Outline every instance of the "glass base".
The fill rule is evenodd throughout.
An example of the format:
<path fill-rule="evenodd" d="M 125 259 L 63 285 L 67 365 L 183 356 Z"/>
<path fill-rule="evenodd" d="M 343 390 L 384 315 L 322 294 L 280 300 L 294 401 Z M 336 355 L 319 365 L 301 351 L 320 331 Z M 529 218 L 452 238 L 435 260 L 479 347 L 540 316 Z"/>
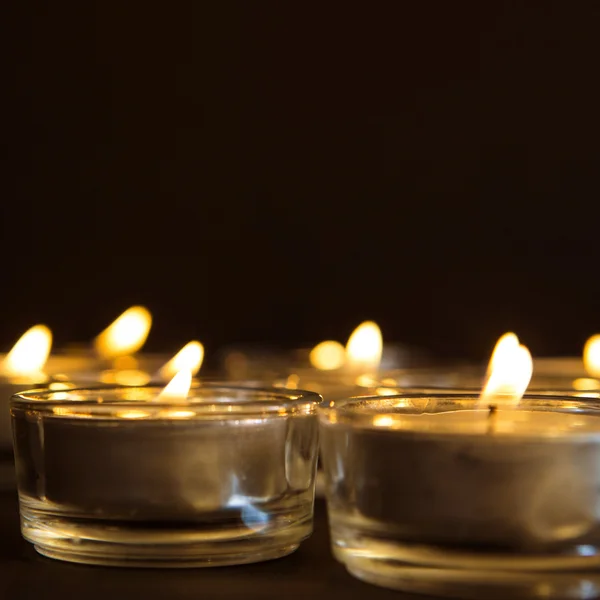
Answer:
<path fill-rule="evenodd" d="M 332 534 L 334 555 L 352 575 L 368 583 L 405 592 L 426 594 L 441 597 L 479 600 L 483 597 L 496 600 L 517 599 L 591 599 L 600 597 L 600 548 L 588 546 L 579 547 L 581 554 L 532 556 L 528 555 L 477 553 L 430 546 L 409 544 L 343 532 L 333 529 Z"/>
<path fill-rule="evenodd" d="M 207 523 L 131 522 L 90 519 L 78 519 L 61 516 L 50 516 L 21 507 L 22 532 L 25 539 L 33 544 L 38 553 L 48 557 L 71 562 L 107 566 L 169 568 L 183 568 L 237 565 L 264 561 L 279 558 L 292 553 L 312 531 L 312 517 L 283 527 L 254 530 L 240 523 L 211 525 Z"/>

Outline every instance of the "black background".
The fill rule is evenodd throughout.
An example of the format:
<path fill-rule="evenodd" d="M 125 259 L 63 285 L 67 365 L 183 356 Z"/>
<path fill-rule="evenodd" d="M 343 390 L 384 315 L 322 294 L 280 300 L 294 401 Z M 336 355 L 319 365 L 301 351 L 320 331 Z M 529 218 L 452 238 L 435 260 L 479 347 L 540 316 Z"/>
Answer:
<path fill-rule="evenodd" d="M 599 330 L 598 301 L 600 262 L 596 240 L 598 225 L 598 38 L 600 10 L 596 3 L 532 2 L 451 3 L 441 2 L 393 3 L 394 12 L 377 5 L 282 3 L 80 2 L 38 3 L 4 3 L 5 51 L 2 210 L 2 286 L 0 346 L 6 348 L 31 324 L 42 321 L 53 327 L 57 345 L 90 339 L 128 305 L 142 302 L 154 312 L 155 326 L 146 348 L 169 351 L 198 336 L 210 352 L 230 342 L 270 342 L 290 347 L 330 337 L 344 339 L 361 319 L 376 319 L 388 339 L 425 347 L 442 356 L 484 358 L 501 332 L 513 328 L 535 354 L 579 353 L 586 336 Z"/>

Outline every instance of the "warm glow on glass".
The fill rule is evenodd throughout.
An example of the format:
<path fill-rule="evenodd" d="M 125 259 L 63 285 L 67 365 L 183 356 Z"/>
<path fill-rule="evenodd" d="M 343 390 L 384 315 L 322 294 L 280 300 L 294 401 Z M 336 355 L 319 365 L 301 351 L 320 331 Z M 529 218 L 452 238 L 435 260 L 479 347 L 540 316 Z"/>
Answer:
<path fill-rule="evenodd" d="M 517 405 L 524 394 L 530 382 L 533 370 L 533 363 L 531 355 L 526 346 L 520 344 L 516 335 L 510 333 L 502 336 L 498 341 L 492 355 L 488 369 L 488 378 L 480 397 L 479 403 L 484 405 L 495 404 L 501 404 L 505 406 Z"/>
<path fill-rule="evenodd" d="M 346 354 L 344 346 L 337 341 L 329 340 L 320 343 L 313 348 L 310 353 L 309 358 L 311 365 L 317 369 L 322 370 L 330 370 L 339 369 L 345 363 Z"/>
<path fill-rule="evenodd" d="M 184 369 L 190 370 L 193 376 L 199 371 L 203 361 L 204 355 L 204 349 L 201 343 L 197 341 L 192 341 L 187 344 L 169 361 L 160 369 L 160 375 L 162 379 L 171 379 L 175 374 Z"/>
<path fill-rule="evenodd" d="M 120 315 L 113 323 L 97 336 L 94 343 L 97 353 L 104 358 L 111 359 L 135 353 L 144 345 L 150 330 L 152 319 L 150 312 L 142 306 L 133 306 Z"/>
<path fill-rule="evenodd" d="M 573 381 L 573 389 L 582 391 L 586 390 L 595 390 L 600 389 L 600 383 L 597 379 L 589 378 L 578 378 Z"/>
<path fill-rule="evenodd" d="M 158 397 L 159 400 L 170 401 L 186 401 L 191 386 L 192 378 L 192 374 L 189 369 L 185 369 L 178 372 L 164 388 L 161 392 Z"/>
<path fill-rule="evenodd" d="M 151 415 L 149 412 L 140 410 L 132 409 L 128 409 L 126 410 L 122 410 L 115 413 L 117 417 L 129 419 L 136 419 L 145 418 Z"/>
<path fill-rule="evenodd" d="M 98 377 L 99 382 L 107 384 L 115 384 L 129 386 L 143 386 L 149 383 L 151 379 L 150 373 L 137 369 L 126 369 L 122 370 L 110 369 L 101 372 Z"/>
<path fill-rule="evenodd" d="M 5 375 L 10 376 L 32 376 L 42 372 L 50 352 L 52 344 L 52 334 L 49 328 L 44 325 L 37 325 L 32 327 L 25 333 L 21 337 L 6 356 L 2 365 L 2 370 Z"/>
<path fill-rule="evenodd" d="M 588 374 L 593 377 L 600 377 L 600 335 L 597 334 L 590 337 L 587 341 L 584 347 L 584 362 L 585 368 Z"/>
<path fill-rule="evenodd" d="M 371 321 L 366 321 L 357 327 L 350 336 L 346 345 L 347 363 L 354 368 L 361 368 L 374 370 L 378 368 L 381 360 L 383 345 L 382 335 L 380 329 L 376 323 Z"/>
<path fill-rule="evenodd" d="M 160 414 L 161 417 L 169 419 L 183 419 L 187 418 L 194 417 L 196 413 L 190 410 L 169 410 L 165 411 L 162 411 Z"/>
<path fill-rule="evenodd" d="M 380 388 L 376 388 L 375 393 L 379 396 L 391 396 L 400 393 L 400 390 L 396 388 L 378 387 Z"/>
<path fill-rule="evenodd" d="M 151 378 L 147 372 L 134 369 L 127 369 L 129 370 L 116 371 L 114 378 L 116 384 L 130 386 L 143 386 L 149 383 Z"/>
<path fill-rule="evenodd" d="M 373 425 L 377 427 L 387 427 L 391 426 L 394 422 L 394 417 L 387 415 L 376 415 L 373 419 Z"/>

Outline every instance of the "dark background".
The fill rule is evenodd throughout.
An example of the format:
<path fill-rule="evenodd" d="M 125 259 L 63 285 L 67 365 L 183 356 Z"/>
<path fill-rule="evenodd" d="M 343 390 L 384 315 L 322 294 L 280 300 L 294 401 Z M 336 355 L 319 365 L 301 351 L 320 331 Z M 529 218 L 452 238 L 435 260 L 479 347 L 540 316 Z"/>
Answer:
<path fill-rule="evenodd" d="M 387 339 L 428 348 L 440 356 L 483 358 L 503 331 L 513 328 L 535 354 L 579 353 L 587 336 L 600 330 L 599 302 L 600 260 L 597 241 L 599 184 L 598 71 L 600 12 L 597 3 L 533 2 L 393 2 L 394 12 L 372 5 L 247 2 L 234 3 L 98 2 L 27 3 L 4 3 L 5 49 L 2 208 L 1 312 L 0 347 L 7 348 L 29 325 L 43 321 L 54 329 L 56 345 L 88 340 L 133 302 L 148 305 L 156 319 L 147 349 L 175 349 L 194 336 L 204 341 L 209 353 L 230 342 L 269 342 L 289 347 L 330 337 L 345 339 L 355 325 L 367 317 L 379 322 Z"/>

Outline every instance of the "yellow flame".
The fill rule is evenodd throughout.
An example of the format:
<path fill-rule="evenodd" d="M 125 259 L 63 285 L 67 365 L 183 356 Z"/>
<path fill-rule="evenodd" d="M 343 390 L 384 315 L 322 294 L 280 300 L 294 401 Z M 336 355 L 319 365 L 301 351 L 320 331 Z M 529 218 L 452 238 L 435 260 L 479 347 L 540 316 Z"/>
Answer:
<path fill-rule="evenodd" d="M 497 363 L 503 361 L 506 354 L 514 352 L 519 345 L 518 337 L 513 332 L 507 332 L 499 338 L 493 351 L 489 362 L 487 372 L 488 376 L 492 373 Z"/>
<path fill-rule="evenodd" d="M 331 370 L 338 369 L 344 364 L 346 356 L 344 346 L 337 341 L 329 340 L 318 344 L 310 351 L 309 359 L 312 366 L 320 370 Z"/>
<path fill-rule="evenodd" d="M 183 369 L 175 374 L 175 375 L 159 394 L 158 399 L 169 401 L 185 401 L 188 395 L 191 386 L 192 378 L 192 372 L 188 369 Z"/>
<path fill-rule="evenodd" d="M 172 378 L 175 374 L 184 369 L 189 369 L 193 376 L 199 371 L 203 361 L 204 355 L 204 349 L 202 344 L 197 341 L 192 341 L 187 344 L 170 360 L 161 368 L 159 373 L 161 378 L 166 379 Z"/>
<path fill-rule="evenodd" d="M 383 342 L 380 329 L 376 323 L 371 321 L 366 321 L 359 325 L 350 336 L 346 345 L 347 362 L 354 367 L 376 370 L 379 366 L 381 359 L 383 347 Z"/>
<path fill-rule="evenodd" d="M 144 345 L 150 330 L 152 319 L 150 312 L 142 306 L 133 306 L 120 315 L 116 320 L 97 336 L 94 343 L 97 353 L 104 358 L 110 359 L 135 353 Z"/>
<path fill-rule="evenodd" d="M 590 337 L 587 341 L 584 347 L 584 362 L 585 368 L 588 374 L 593 377 L 600 377 L 600 335 L 597 334 Z"/>
<path fill-rule="evenodd" d="M 524 394 L 531 379 L 533 368 L 532 356 L 526 346 L 520 344 L 516 335 L 508 332 L 499 339 L 491 357 L 488 369 L 488 378 L 480 397 L 479 404 L 499 404 L 511 406 L 518 404 Z"/>
<path fill-rule="evenodd" d="M 44 325 L 37 325 L 32 327 L 26 332 L 21 337 L 6 356 L 1 368 L 5 374 L 9 376 L 32 376 L 41 372 L 46 362 L 50 352 L 52 344 L 52 334 L 49 328 Z"/>

